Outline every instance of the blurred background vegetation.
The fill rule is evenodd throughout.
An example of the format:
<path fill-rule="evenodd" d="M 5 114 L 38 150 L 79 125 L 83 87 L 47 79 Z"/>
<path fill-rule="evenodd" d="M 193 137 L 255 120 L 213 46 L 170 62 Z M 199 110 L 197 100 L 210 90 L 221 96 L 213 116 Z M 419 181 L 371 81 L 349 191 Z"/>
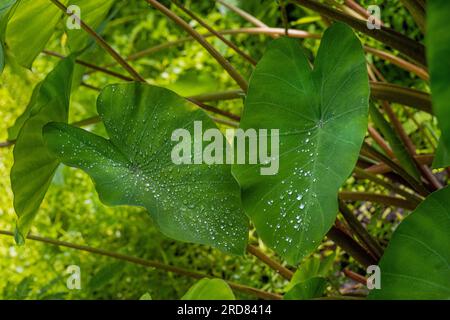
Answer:
<path fill-rule="evenodd" d="M 239 257 L 226 255 L 208 247 L 177 242 L 167 238 L 157 231 L 148 214 L 140 208 L 120 207 L 110 208 L 101 204 L 92 183 L 86 174 L 80 170 L 61 166 L 58 171 L 36 218 L 32 232 L 48 237 L 158 261 L 201 272 L 281 294 L 288 282 L 252 256 Z M 147 292 L 155 299 L 179 299 L 196 280 L 104 257 L 27 240 L 25 246 L 17 246 L 11 237 L 0 235 L 0 299 L 137 299 Z M 199 44 L 194 41 L 186 41 L 131 62 L 133 66 L 151 83 L 169 88 L 184 96 L 224 90 L 236 89 L 236 85 Z M 187 36 L 184 31 L 141 0 L 117 0 L 110 11 L 107 20 L 99 30 L 109 44 L 125 56 Z M 58 63 L 58 58 L 41 54 L 30 71 L 16 66 L 8 66 L 0 79 L 0 141 L 7 140 L 7 130 L 26 107 L 34 86 Z M 212 0 L 197 1 L 183 1 L 184 5 L 200 16 L 217 30 L 254 27 L 234 13 Z M 422 112 L 408 113 L 394 105 L 397 114 L 404 122 L 420 153 L 430 153 L 434 150 L 436 125 L 431 118 Z M 341 271 L 346 266 L 358 272 L 358 265 L 329 241 L 325 241 L 314 255 L 327 256 L 336 251 L 328 292 L 363 291 L 362 287 L 342 275 Z M 12 164 L 12 147 L 0 149 L 0 230 L 13 230 L 16 218 L 12 203 L 9 175 Z M 361 5 L 378 4 L 385 24 L 417 40 L 423 40 L 413 20 L 397 0 L 360 1 Z M 394 211 L 367 202 L 355 204 L 373 233 L 387 239 L 403 214 L 401 210 Z M 270 27 L 284 27 L 276 0 L 226 0 L 253 14 Z M 72 95 L 70 121 L 76 121 L 95 115 L 97 91 L 80 85 Z M 287 8 L 290 27 L 316 33 L 322 32 L 327 25 L 317 14 L 289 4 Z M 429 91 L 423 82 L 415 76 L 394 66 L 369 56 L 389 82 Z M 227 37 L 253 57 L 259 59 L 271 38 L 267 36 L 239 34 Z M 217 39 L 210 37 L 210 42 L 248 79 L 252 70 L 252 66 Z M 61 24 L 46 49 L 65 55 L 69 53 L 63 26 Z M 82 290 L 68 290 L 66 286 L 66 268 L 70 265 L 80 265 Z M 82 58 L 97 65 L 108 65 L 114 61 L 94 44 Z M 99 88 L 118 80 L 98 72 L 85 75 L 82 80 L 91 86 Z M 381 191 L 367 181 L 349 178 L 345 190 Z M 218 107 L 240 114 L 243 100 L 219 101 Z M 300 40 L 312 58 L 320 42 L 312 39 Z M 200 32 L 206 31 L 172 5 L 172 9 L 187 20 Z M 370 45 L 381 48 L 379 43 L 360 35 Z M 92 125 L 90 129 L 99 133 L 103 132 L 101 125 Z M 274 255 L 260 242 L 260 246 L 269 256 Z M 417 133 L 425 127 L 428 139 Z M 238 298 L 254 298 L 242 294 L 236 293 Z M 118 72 L 124 73 L 119 67 L 112 67 Z M 257 244 L 254 235 L 250 240 Z M 160 1 L 168 5 L 170 1 Z"/>

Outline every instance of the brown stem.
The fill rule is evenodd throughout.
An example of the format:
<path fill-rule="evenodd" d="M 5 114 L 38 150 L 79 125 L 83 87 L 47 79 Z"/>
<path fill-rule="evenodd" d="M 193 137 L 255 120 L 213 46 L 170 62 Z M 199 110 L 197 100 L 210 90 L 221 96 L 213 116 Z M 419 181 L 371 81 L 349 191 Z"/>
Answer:
<path fill-rule="evenodd" d="M 27 239 L 62 247 L 70 248 L 116 259 L 143 266 L 157 269 L 197 279 L 208 278 L 215 278 L 209 275 L 173 266 L 156 261 L 144 259 L 127 255 L 109 251 L 103 249 L 80 245 L 64 241 L 57 240 L 36 235 L 28 234 Z M 262 299 L 272 299 L 279 300 L 283 298 L 280 295 L 268 292 L 255 288 L 225 280 L 231 288 L 245 293 L 250 294 Z M 10 236 L 14 236 L 13 232 L 2 230 L 0 230 L 0 234 Z"/>
<path fill-rule="evenodd" d="M 187 23 L 173 12 L 162 4 L 155 0 L 145 0 L 150 4 L 173 21 L 187 32 L 208 51 L 213 58 L 221 65 L 236 82 L 241 88 L 245 93 L 248 88 L 248 83 L 234 68 L 211 44 L 207 42 L 205 38 L 196 31 Z"/>
<path fill-rule="evenodd" d="M 386 154 L 392 158 L 394 158 L 395 157 L 393 152 L 391 148 L 390 148 L 388 144 L 378 132 L 376 129 L 369 125 L 368 127 L 368 131 L 370 135 L 375 141 L 386 153 Z"/>
<path fill-rule="evenodd" d="M 247 21 L 258 27 L 268 27 L 268 26 L 258 19 L 250 14 L 237 7 L 226 2 L 222 0 L 215 0 L 237 14 Z"/>
<path fill-rule="evenodd" d="M 415 74 L 419 77 L 424 80 L 429 81 L 429 75 L 428 71 L 424 68 L 418 66 L 403 59 L 385 51 L 379 50 L 368 46 L 364 46 L 365 51 L 385 60 L 390 62 L 395 65 L 407 71 L 411 72 Z"/>
<path fill-rule="evenodd" d="M 365 248 L 364 248 L 349 235 L 338 225 L 335 224 L 329 231 L 326 236 L 329 238 L 339 246 L 351 256 L 365 268 L 371 265 L 377 264 L 376 259 L 369 254 Z"/>
<path fill-rule="evenodd" d="M 383 254 L 383 248 L 379 244 L 377 240 L 371 236 L 369 232 L 366 229 L 344 202 L 341 199 L 339 202 L 339 208 L 342 215 L 351 229 L 353 230 L 360 241 L 365 244 L 365 245 L 378 260 L 380 259 Z"/>
<path fill-rule="evenodd" d="M 229 47 L 242 57 L 249 62 L 254 66 L 258 63 L 249 55 L 236 46 L 236 45 L 227 39 L 208 24 L 205 21 L 181 4 L 176 0 L 172 0 L 173 3 L 193 19 L 197 21 L 200 25 L 207 29 L 209 32 L 213 34 Z"/>
<path fill-rule="evenodd" d="M 307 8 L 315 11 L 331 19 L 343 22 L 355 29 L 398 50 L 402 53 L 423 66 L 426 66 L 425 47 L 421 44 L 391 29 L 381 26 L 381 28 L 370 30 L 367 26 L 366 21 L 360 20 L 316 1 L 308 0 L 296 0 L 296 3 Z"/>
<path fill-rule="evenodd" d="M 363 276 L 348 269 L 344 269 L 343 272 L 345 276 L 355 281 L 364 285 L 367 285 L 367 279 Z"/>
<path fill-rule="evenodd" d="M 86 31 L 90 35 L 94 38 L 98 45 L 102 47 L 106 51 L 132 76 L 134 80 L 141 82 L 146 82 L 144 78 L 130 65 L 97 33 L 90 27 L 83 22 L 79 17 L 72 13 L 68 12 L 67 7 L 62 3 L 58 0 L 49 0 L 53 3 L 62 11 L 68 16 L 75 19 L 80 25 L 82 29 Z"/>
<path fill-rule="evenodd" d="M 415 0 L 401 0 L 401 1 L 409 12 L 415 21 L 417 25 L 422 32 L 423 33 L 425 33 L 426 26 L 425 15 L 425 11 L 423 7 Z"/>
<path fill-rule="evenodd" d="M 362 192 L 340 191 L 339 194 L 339 199 L 349 201 L 367 201 L 384 204 L 401 208 L 404 208 L 410 210 L 414 210 L 417 206 L 417 204 L 412 202 L 411 201 L 396 197 L 381 194 L 368 192 Z"/>
<path fill-rule="evenodd" d="M 385 179 L 380 178 L 374 174 L 366 170 L 362 169 L 356 166 L 354 170 L 355 178 L 360 179 L 367 179 L 372 181 L 399 195 L 400 195 L 413 202 L 417 205 L 421 203 L 423 199 L 415 194 L 409 192 L 397 186 L 392 182 Z"/>
<path fill-rule="evenodd" d="M 287 280 L 291 280 L 293 276 L 293 272 L 277 262 L 277 261 L 273 260 L 262 252 L 260 249 L 255 246 L 251 245 L 247 245 L 247 251 L 254 256 L 274 270 Z"/>
<path fill-rule="evenodd" d="M 371 98 L 378 100 L 385 100 L 416 108 L 416 109 L 432 114 L 431 98 L 429 94 L 425 92 L 412 89 L 389 83 L 372 81 L 370 82 L 371 94 Z"/>
<path fill-rule="evenodd" d="M 430 192 L 425 187 L 425 186 L 418 181 L 413 177 L 402 167 L 394 161 L 382 154 L 366 143 L 364 143 L 362 147 L 361 152 L 366 155 L 384 163 L 390 167 L 395 171 L 415 190 L 422 196 L 427 196 Z"/>
<path fill-rule="evenodd" d="M 111 70 L 89 63 L 79 59 L 75 59 L 76 63 L 97 71 L 107 74 L 119 79 L 127 81 L 134 81 L 134 79 Z M 53 51 L 45 50 L 44 49 L 43 53 L 50 56 L 56 57 L 62 59 L 66 58 L 65 56 L 59 53 Z"/>

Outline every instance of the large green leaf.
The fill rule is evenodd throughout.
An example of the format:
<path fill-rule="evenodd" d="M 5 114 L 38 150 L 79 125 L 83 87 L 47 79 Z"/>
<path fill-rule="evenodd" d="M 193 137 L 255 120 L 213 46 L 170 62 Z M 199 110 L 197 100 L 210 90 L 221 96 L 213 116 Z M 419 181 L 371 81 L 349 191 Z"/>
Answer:
<path fill-rule="evenodd" d="M 5 65 L 5 54 L 6 52 L 5 47 L 5 36 L 6 26 L 10 16 L 13 11 L 14 11 L 16 2 L 18 0 L 1 0 L 0 3 L 0 74 L 2 73 Z"/>
<path fill-rule="evenodd" d="M 233 170 L 241 186 L 244 206 L 262 239 L 291 263 L 296 263 L 316 248 L 333 223 L 338 210 L 337 199 L 338 189 L 350 174 L 355 164 L 367 128 L 369 87 L 364 55 L 360 42 L 349 27 L 338 22 L 325 31 L 313 71 L 297 40 L 288 38 L 280 38 L 272 42 L 253 73 L 241 122 L 241 128 L 270 129 L 280 129 L 279 173 L 275 175 L 261 175 L 259 169 L 268 165 L 235 165 Z"/>
<path fill-rule="evenodd" d="M 226 282 L 220 279 L 212 279 L 204 278 L 199 281 L 191 287 L 188 291 L 180 300 L 235 300 L 235 297 L 231 289 Z"/>
<path fill-rule="evenodd" d="M 450 186 L 436 192 L 429 196 L 402 222 L 394 233 L 390 242 L 379 264 L 381 272 L 381 289 L 371 291 L 369 297 L 373 299 L 450 299 Z"/>
<path fill-rule="evenodd" d="M 450 35 L 446 29 L 450 12 L 450 1 L 443 0 L 428 1 L 427 10 L 427 27 L 426 42 L 428 63 L 430 72 L 433 110 L 438 119 L 438 123 L 441 130 L 441 141 L 439 144 L 437 153 L 439 154 L 434 164 L 435 167 L 442 167 L 450 165 L 450 91 Z"/>
<path fill-rule="evenodd" d="M 48 75 L 35 91 L 29 105 L 20 121 L 20 129 L 14 149 L 14 164 L 11 170 L 11 183 L 14 196 L 14 207 L 19 218 L 17 226 L 16 241 L 23 242 L 25 236 L 28 231 L 48 188 L 59 162 L 57 158 L 49 153 L 44 143 L 42 135 L 42 129 L 44 125 L 52 121 L 67 122 L 74 59 L 72 56 L 61 61 Z"/>
<path fill-rule="evenodd" d="M 52 35 L 55 29 L 56 24 L 61 20 L 63 14 L 50 0 L 20 0 L 14 14 L 11 16 L 6 29 L 6 45 L 16 59 L 19 64 L 25 67 L 30 68 L 37 55 L 41 52 Z M 63 3 L 67 3 L 67 0 L 64 0 Z"/>
<path fill-rule="evenodd" d="M 110 85 L 101 91 L 98 101 L 98 111 L 104 123 L 110 139 L 108 140 L 78 128 L 63 124 L 51 124 L 45 127 L 45 137 L 48 147 L 67 165 L 80 168 L 87 172 L 94 181 L 101 200 L 107 205 L 132 205 L 145 207 L 164 234 L 178 240 L 211 245 L 227 252 L 242 254 L 246 246 L 248 222 L 240 203 L 239 186 L 232 176 L 229 165 L 185 164 L 175 165 L 171 159 L 172 149 L 175 143 L 171 141 L 171 136 L 175 129 L 186 129 L 194 136 L 194 121 L 203 122 L 203 129 L 217 128 L 204 112 L 171 91 L 166 89 L 138 83 Z M 198 147 L 194 138 L 187 145 Z"/>
<path fill-rule="evenodd" d="M 69 5 L 75 5 L 79 7 L 81 12 L 80 17 L 86 24 L 95 30 L 97 29 L 106 16 L 108 12 L 115 0 L 77 0 L 75 1 L 71 1 Z M 67 29 L 68 39 L 68 43 L 72 53 L 83 49 L 89 39 L 89 35 L 85 31 L 81 29 Z"/>

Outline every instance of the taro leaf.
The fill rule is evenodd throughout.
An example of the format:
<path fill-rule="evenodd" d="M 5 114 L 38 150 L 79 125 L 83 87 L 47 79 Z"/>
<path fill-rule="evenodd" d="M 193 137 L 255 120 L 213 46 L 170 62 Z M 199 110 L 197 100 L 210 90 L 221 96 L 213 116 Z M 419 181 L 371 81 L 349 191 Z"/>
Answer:
<path fill-rule="evenodd" d="M 450 165 L 450 74 L 450 35 L 446 29 L 450 12 L 450 1 L 446 0 L 434 0 L 428 1 L 427 14 L 427 30 L 426 39 L 427 55 L 430 72 L 433 110 L 438 120 L 438 123 L 441 130 L 441 141 L 439 144 L 437 154 L 441 157 L 437 157 L 433 167 L 444 167 Z"/>
<path fill-rule="evenodd" d="M 146 207 L 163 234 L 178 240 L 210 245 L 230 253 L 243 254 L 246 245 L 248 222 L 240 203 L 239 186 L 232 176 L 229 165 L 183 164 L 177 165 L 172 162 L 171 157 L 172 149 L 177 142 L 171 141 L 171 136 L 175 129 L 186 129 L 194 138 L 194 121 L 203 122 L 203 129 L 217 128 L 204 112 L 171 91 L 163 88 L 137 83 L 110 85 L 101 91 L 98 101 L 98 111 L 104 123 L 110 139 L 108 140 L 81 129 L 58 123 L 50 124 L 44 128 L 45 139 L 49 148 L 66 165 L 81 168 L 91 176 L 101 199 L 106 205 L 130 205 Z M 198 146 L 195 138 L 188 142 L 188 147 Z"/>
<path fill-rule="evenodd" d="M 285 300 L 301 300 L 312 299 L 317 298 L 322 296 L 327 286 L 327 282 L 325 278 L 321 277 L 314 277 L 306 280 L 297 284 L 283 296 Z"/>
<path fill-rule="evenodd" d="M 288 285 L 286 286 L 285 290 L 289 291 L 298 284 L 306 281 L 312 278 L 317 277 L 327 277 L 329 274 L 334 262 L 335 257 L 335 253 L 334 253 L 322 259 L 312 256 L 306 259 L 297 269 Z"/>
<path fill-rule="evenodd" d="M 370 292 L 369 298 L 376 299 L 450 299 L 450 186 L 429 195 L 399 226 L 394 233 L 390 242 L 379 264 L 381 272 L 381 289 L 375 289 Z"/>
<path fill-rule="evenodd" d="M 14 208 L 19 218 L 17 223 L 16 238 L 17 243 L 23 243 L 24 239 L 52 180 L 55 171 L 59 164 L 57 158 L 49 153 L 44 143 L 42 135 L 42 129 L 44 125 L 52 121 L 67 121 L 72 75 L 75 59 L 71 56 L 61 61 L 48 75 L 35 92 L 31 103 L 22 117 L 20 128 L 14 150 L 14 164 L 11 170 L 11 183 L 14 196 Z"/>
<path fill-rule="evenodd" d="M 253 72 L 241 122 L 241 129 L 279 129 L 279 172 L 275 175 L 261 175 L 259 170 L 267 164 L 249 165 L 234 165 L 233 171 L 241 186 L 244 208 L 255 225 L 259 235 L 267 244 L 291 263 L 297 263 L 317 247 L 333 223 L 338 210 L 337 199 L 338 190 L 354 168 L 367 127 L 368 113 L 369 86 L 364 54 L 360 42 L 349 27 L 337 22 L 325 32 L 313 71 L 302 51 L 298 39 L 282 38 L 273 41 Z"/>
<path fill-rule="evenodd" d="M 86 24 L 95 30 L 97 29 L 106 16 L 109 10 L 114 2 L 114 0 L 76 0 L 70 2 L 70 5 L 75 5 L 79 7 L 81 12 L 80 17 Z M 70 48 L 72 52 L 76 52 L 83 49 L 89 39 L 89 35 L 81 29 L 67 29 L 68 39 L 68 43 Z"/>
<path fill-rule="evenodd" d="M 400 163 L 407 172 L 418 180 L 420 179 L 420 174 L 411 155 L 408 152 L 405 146 L 389 123 L 375 105 L 372 104 L 369 109 L 371 117 L 375 125 L 382 133 L 392 149 L 394 154 Z"/>
<path fill-rule="evenodd" d="M 29 69 L 37 56 L 41 52 L 52 35 L 58 22 L 61 20 L 64 13 L 49 0 L 19 0 L 16 10 L 10 18 L 6 30 L 6 43 L 8 48 L 16 59 L 19 64 Z M 61 2 L 66 4 L 67 0 Z"/>
<path fill-rule="evenodd" d="M 6 52 L 5 41 L 5 32 L 7 23 L 12 12 L 14 11 L 16 2 L 18 0 L 5 0 L 0 3 L 0 74 L 2 73 L 5 65 L 5 56 Z"/>
<path fill-rule="evenodd" d="M 235 297 L 231 289 L 226 282 L 220 279 L 212 279 L 204 278 L 199 281 L 191 287 L 188 291 L 180 300 L 235 300 Z"/>

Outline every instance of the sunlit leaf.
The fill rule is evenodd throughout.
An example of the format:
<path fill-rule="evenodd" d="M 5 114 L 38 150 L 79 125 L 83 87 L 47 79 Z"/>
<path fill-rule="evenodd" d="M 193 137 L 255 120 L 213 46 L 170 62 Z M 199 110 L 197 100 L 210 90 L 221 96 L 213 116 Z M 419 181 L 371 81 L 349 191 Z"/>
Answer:
<path fill-rule="evenodd" d="M 58 22 L 61 21 L 63 14 L 60 9 L 55 6 L 51 1 L 45 0 L 21 0 L 9 21 L 6 30 L 6 45 L 20 65 L 29 68 L 39 53 L 44 49 L 46 44 L 52 35 Z M 62 3 L 68 2 L 65 0 Z"/>
<path fill-rule="evenodd" d="M 10 16 L 13 11 L 14 11 L 16 2 L 18 0 L 5 0 L 0 3 L 0 74 L 2 73 L 5 65 L 6 51 L 5 36 L 6 26 Z"/>
<path fill-rule="evenodd" d="M 394 233 L 386 250 L 379 264 L 381 272 L 381 289 L 375 289 L 371 291 L 369 297 L 373 299 L 450 299 L 450 187 L 447 187 L 428 196 L 399 226 Z"/>
<path fill-rule="evenodd" d="M 188 291 L 180 300 L 235 300 L 234 295 L 231 289 L 226 282 L 220 279 L 212 279 L 204 278 L 199 281 L 191 287 Z"/>
<path fill-rule="evenodd" d="M 11 184 L 14 195 L 14 207 L 19 218 L 17 225 L 16 241 L 22 243 L 27 233 L 51 182 L 55 171 L 59 164 L 58 159 L 49 153 L 44 143 L 42 135 L 42 129 L 44 125 L 52 121 L 67 122 L 72 75 L 74 64 L 74 57 L 69 57 L 59 63 L 48 75 L 34 94 L 31 103 L 27 108 L 26 114 L 22 119 L 20 129 L 14 149 L 14 164 L 11 170 Z"/>
<path fill-rule="evenodd" d="M 59 159 L 67 165 L 80 168 L 89 174 L 93 180 L 102 202 L 109 205 L 131 205 L 145 207 L 163 233 L 172 238 L 179 240 L 210 245 L 230 253 L 243 254 L 246 245 L 248 224 L 247 219 L 241 207 L 239 188 L 230 171 L 230 165 L 184 164 L 174 164 L 171 158 L 172 149 L 177 142 L 170 141 L 173 131 L 177 129 L 186 129 L 194 138 L 194 121 L 201 121 L 204 129 L 217 128 L 204 112 L 171 91 L 166 89 L 138 83 L 110 85 L 104 89 L 98 99 L 98 111 L 104 123 L 110 139 L 108 140 L 81 129 L 57 122 L 46 126 L 44 135 L 48 146 Z M 190 139 L 189 146 L 194 146 L 195 139 Z"/>
<path fill-rule="evenodd" d="M 244 206 L 263 241 L 291 263 L 297 263 L 316 248 L 334 222 L 338 210 L 337 201 L 338 189 L 350 174 L 356 162 L 367 127 L 369 90 L 368 78 L 363 50 L 359 41 L 350 28 L 337 22 L 324 33 L 313 71 L 302 51 L 299 40 L 282 38 L 273 41 L 257 66 L 252 76 L 241 122 L 241 128 L 270 129 L 280 129 L 279 172 L 275 175 L 261 175 L 260 169 L 267 164 L 249 165 L 234 165 L 233 170 L 241 186 Z"/>

